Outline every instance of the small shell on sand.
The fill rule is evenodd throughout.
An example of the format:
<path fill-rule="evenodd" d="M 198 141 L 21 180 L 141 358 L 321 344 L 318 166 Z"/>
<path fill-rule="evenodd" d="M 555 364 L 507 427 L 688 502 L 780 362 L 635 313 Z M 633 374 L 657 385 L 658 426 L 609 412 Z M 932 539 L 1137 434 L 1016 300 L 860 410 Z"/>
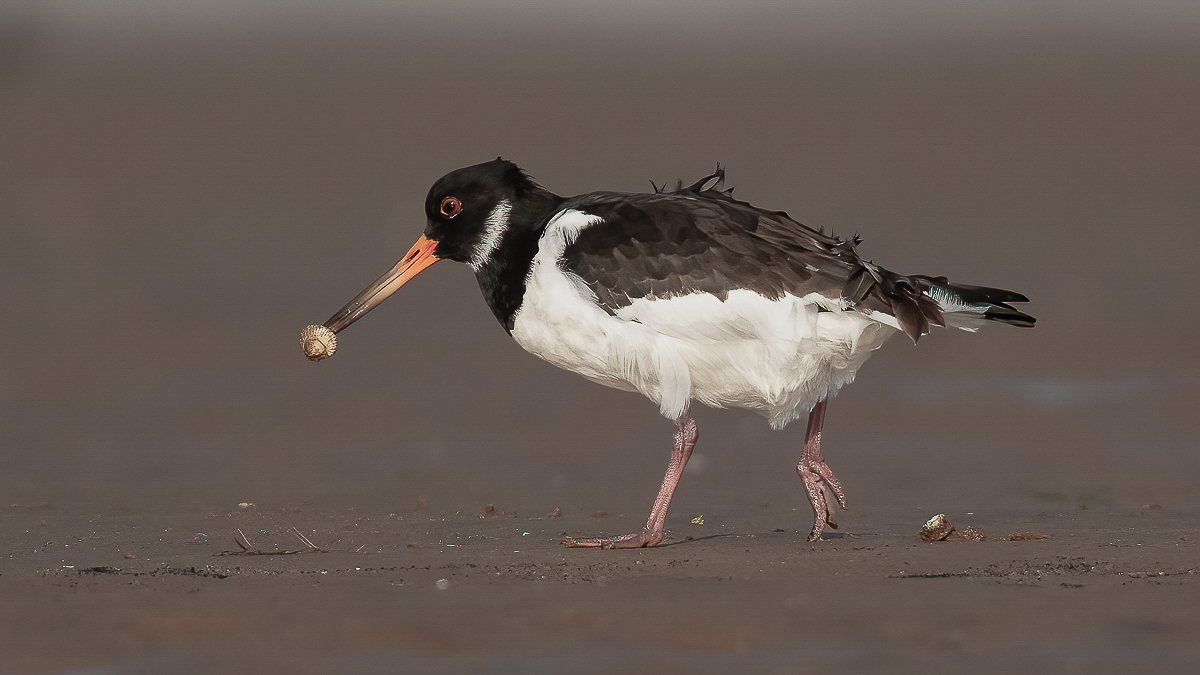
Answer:
<path fill-rule="evenodd" d="M 301 346 L 307 358 L 313 361 L 317 361 L 333 356 L 337 348 L 337 342 L 335 332 L 322 325 L 310 325 L 303 329 L 300 336 Z"/>
<path fill-rule="evenodd" d="M 937 514 L 927 521 L 920 531 L 920 536 L 922 540 L 929 542 L 945 540 L 954 530 L 954 527 L 944 514 Z"/>
<path fill-rule="evenodd" d="M 964 540 L 981 541 L 986 538 L 984 530 L 974 527 L 966 527 L 958 531 L 944 514 L 937 514 L 927 521 L 919 533 L 922 540 L 929 542 L 948 540 Z"/>

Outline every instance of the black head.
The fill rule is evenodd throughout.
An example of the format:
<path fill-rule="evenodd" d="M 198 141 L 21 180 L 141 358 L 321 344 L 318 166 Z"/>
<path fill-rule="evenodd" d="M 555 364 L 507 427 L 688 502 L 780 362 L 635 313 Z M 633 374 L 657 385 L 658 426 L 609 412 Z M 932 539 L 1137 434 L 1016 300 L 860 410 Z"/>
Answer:
<path fill-rule="evenodd" d="M 425 206 L 428 223 L 423 236 L 437 243 L 435 254 L 438 258 L 470 263 L 476 262 L 514 220 L 513 216 L 529 210 L 533 202 L 540 204 L 552 195 L 534 181 L 514 163 L 498 158 L 492 161 L 455 170 L 436 181 L 428 193 Z"/>
<path fill-rule="evenodd" d="M 517 273 L 523 259 L 527 263 L 536 247 L 536 228 L 562 199 L 541 187 L 512 162 L 499 159 L 457 170 L 440 178 L 432 187 L 426 199 L 427 226 L 423 235 L 397 264 L 360 293 L 323 325 L 336 333 L 355 322 L 423 270 L 443 258 L 471 264 L 495 312 L 496 302 L 490 296 L 499 293 L 510 297 L 522 282 L 523 276 Z M 494 262 L 504 256 L 494 256 L 503 241 L 508 245 L 504 252 L 518 256 L 499 265 Z"/>

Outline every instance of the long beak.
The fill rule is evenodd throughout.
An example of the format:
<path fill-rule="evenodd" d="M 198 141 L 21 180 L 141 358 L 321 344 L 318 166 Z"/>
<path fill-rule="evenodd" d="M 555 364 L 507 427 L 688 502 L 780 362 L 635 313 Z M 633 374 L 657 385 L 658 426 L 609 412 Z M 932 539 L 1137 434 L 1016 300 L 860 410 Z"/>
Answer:
<path fill-rule="evenodd" d="M 433 253 L 437 243 L 421 235 L 416 243 L 396 265 L 360 293 L 344 307 L 323 324 L 335 333 L 347 327 L 373 309 L 416 275 L 439 260 Z"/>

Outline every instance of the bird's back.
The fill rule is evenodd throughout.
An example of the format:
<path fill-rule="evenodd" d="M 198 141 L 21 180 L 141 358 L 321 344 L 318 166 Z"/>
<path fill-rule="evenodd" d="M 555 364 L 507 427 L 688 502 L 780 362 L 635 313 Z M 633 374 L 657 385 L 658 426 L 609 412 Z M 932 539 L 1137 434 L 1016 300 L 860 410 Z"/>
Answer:
<path fill-rule="evenodd" d="M 786 294 L 804 296 L 813 293 L 882 318 L 907 333 L 915 342 L 932 325 L 945 325 L 944 309 L 958 311 L 983 304 L 993 311 L 989 318 L 1029 326 L 1034 321 L 1006 303 L 1026 300 L 1020 294 L 989 288 L 952 285 L 944 277 L 898 275 L 861 258 L 856 249 L 858 237 L 844 240 L 803 225 L 781 211 L 769 211 L 733 198 L 730 191 L 720 190 L 724 175 L 721 170 L 689 187 L 650 194 L 593 193 L 566 201 L 563 208 L 576 208 L 601 217 L 604 221 L 581 231 L 564 252 L 564 265 L 585 282 L 603 308 L 612 312 L 639 298 L 663 298 L 700 292 L 723 298 L 731 290 L 746 289 L 775 300 Z"/>

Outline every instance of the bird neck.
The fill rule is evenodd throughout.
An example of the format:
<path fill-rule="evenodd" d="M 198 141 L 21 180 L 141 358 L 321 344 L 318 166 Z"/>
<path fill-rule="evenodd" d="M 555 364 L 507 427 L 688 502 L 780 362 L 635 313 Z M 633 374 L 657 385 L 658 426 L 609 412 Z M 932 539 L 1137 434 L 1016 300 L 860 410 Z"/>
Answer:
<path fill-rule="evenodd" d="M 512 332 L 516 313 L 520 308 L 533 258 L 537 252 L 540 238 L 551 215 L 555 213 L 564 199 L 542 188 L 533 193 L 525 195 L 513 208 L 508 225 L 501 237 L 499 243 L 475 273 L 485 300 L 497 319 L 508 333 Z"/>

